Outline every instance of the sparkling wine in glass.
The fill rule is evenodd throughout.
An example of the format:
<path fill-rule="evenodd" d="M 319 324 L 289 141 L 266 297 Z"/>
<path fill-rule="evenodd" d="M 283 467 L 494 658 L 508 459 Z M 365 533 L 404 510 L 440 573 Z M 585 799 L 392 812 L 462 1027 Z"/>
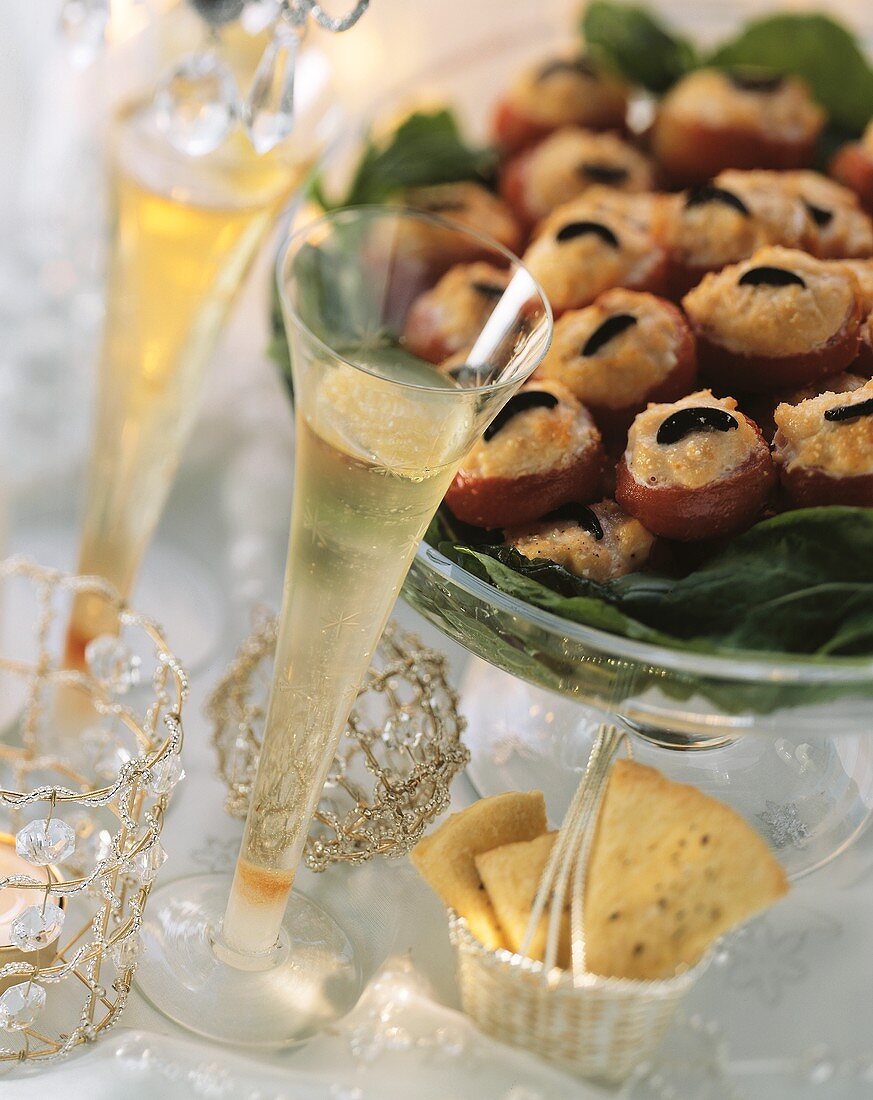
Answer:
<path fill-rule="evenodd" d="M 283 603 L 261 758 L 235 874 L 200 876 L 167 884 L 153 898 L 139 977 L 142 990 L 167 1016 L 203 1035 L 245 1044 L 279 1046 L 302 1040 L 352 1007 L 363 981 L 351 941 L 336 919 L 292 887 L 312 816 L 354 699 L 416 549 L 461 461 L 488 424 L 539 363 L 551 337 L 551 316 L 541 291 L 526 270 L 500 246 L 439 218 L 388 207 L 361 207 L 331 214 L 293 236 L 280 256 L 278 276 L 292 360 L 296 411 L 295 489 Z M 452 375 L 409 354 L 400 337 L 409 305 L 443 273 L 434 256 L 469 255 L 472 250 L 506 270 L 507 282 L 466 356 L 470 369 Z"/>
<path fill-rule="evenodd" d="M 165 504 L 195 412 L 201 384 L 225 315 L 262 240 L 306 167 L 284 146 L 258 156 L 239 128 L 212 153 L 196 157 L 173 147 L 159 129 L 151 101 L 128 106 L 117 118 L 113 136 L 112 184 L 114 215 L 107 284 L 107 311 L 97 386 L 97 403 L 82 533 L 77 568 L 81 573 L 102 575 L 127 596 Z M 101 602 L 83 595 L 74 605 L 67 641 L 67 665 L 83 668 L 85 647 L 95 636 L 115 631 L 116 625 Z"/>

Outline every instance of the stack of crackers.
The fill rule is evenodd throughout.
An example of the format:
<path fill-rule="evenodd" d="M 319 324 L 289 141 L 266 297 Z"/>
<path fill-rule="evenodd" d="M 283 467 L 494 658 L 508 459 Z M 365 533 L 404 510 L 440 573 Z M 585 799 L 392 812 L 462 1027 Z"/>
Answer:
<path fill-rule="evenodd" d="M 590 849 L 584 895 L 585 961 L 588 972 L 610 977 L 663 980 L 697 963 L 717 938 L 775 901 L 788 891 L 784 872 L 763 839 L 734 811 L 691 786 L 674 783 L 652 768 L 622 759 L 612 769 Z M 543 794 L 535 791 L 507 793 L 484 799 L 452 816 L 413 850 L 412 862 L 445 904 L 466 919 L 469 930 L 484 946 L 519 951 L 526 932 L 534 898 L 557 833 L 548 831 Z M 569 911 L 563 914 L 557 964 L 570 967 Z M 528 956 L 543 959 L 548 911 L 538 927 Z"/>

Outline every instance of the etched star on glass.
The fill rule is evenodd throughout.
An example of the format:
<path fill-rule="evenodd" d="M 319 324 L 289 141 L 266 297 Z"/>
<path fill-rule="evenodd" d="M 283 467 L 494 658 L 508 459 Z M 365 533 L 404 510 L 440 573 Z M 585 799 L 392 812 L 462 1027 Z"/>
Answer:
<path fill-rule="evenodd" d="M 56 904 L 47 901 L 44 907 L 40 904 L 29 906 L 11 923 L 11 940 L 14 945 L 26 952 L 36 951 L 48 945 L 58 938 L 63 927 L 65 916 L 64 911 Z"/>
<path fill-rule="evenodd" d="M 9 1031 L 20 1031 L 32 1026 L 44 1008 L 46 1000 L 46 990 L 38 983 L 24 982 L 9 987 L 0 997 L 0 1028 Z"/>
<path fill-rule="evenodd" d="M 70 825 L 58 818 L 33 820 L 19 830 L 15 837 L 17 855 L 37 866 L 46 866 L 61 862 L 73 855 L 76 845 L 76 834 Z"/>
<path fill-rule="evenodd" d="M 132 687 L 139 683 L 141 670 L 141 661 L 122 640 L 111 634 L 103 634 L 88 643 L 85 652 L 86 662 L 94 678 L 109 691 L 118 695 L 124 694 Z"/>

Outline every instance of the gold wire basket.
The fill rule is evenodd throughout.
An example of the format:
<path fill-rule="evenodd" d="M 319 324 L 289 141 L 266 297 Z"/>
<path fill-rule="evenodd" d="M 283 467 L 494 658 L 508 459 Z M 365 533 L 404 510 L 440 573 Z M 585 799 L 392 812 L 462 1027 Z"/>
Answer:
<path fill-rule="evenodd" d="M 75 577 L 15 558 L 0 562 L 0 617 L 4 632 L 0 664 L 0 912 L 18 914 L 2 926 L 0 945 L 0 1062 L 56 1059 L 80 1044 L 93 1041 L 116 1022 L 127 1000 L 139 954 L 139 931 L 153 878 L 167 857 L 159 839 L 170 792 L 183 775 L 179 755 L 183 740 L 181 713 L 188 686 L 185 673 L 153 623 L 126 606 L 112 587 L 97 577 Z M 118 617 L 118 635 L 104 635 L 89 643 L 83 670 L 64 668 L 62 634 L 75 599 L 91 601 Z"/>
<path fill-rule="evenodd" d="M 521 952 L 488 949 L 473 936 L 463 918 L 449 910 L 449 934 L 455 953 L 463 1009 L 482 1030 L 509 1044 L 528 1049 L 551 1063 L 579 1076 L 614 1084 L 624 1081 L 657 1048 L 683 999 L 709 965 L 710 955 L 670 979 L 653 981 L 605 977 L 588 972 L 585 967 L 583 894 L 588 854 L 611 763 L 625 735 L 613 726 L 603 726 L 593 746 L 587 769 L 565 818 L 539 886 Z M 572 970 L 555 967 L 560 917 L 569 890 Z M 524 955 L 546 910 L 550 910 L 544 962 L 533 960 Z"/>
<path fill-rule="evenodd" d="M 419 640 L 389 622 L 359 693 L 311 824 L 303 856 L 309 869 L 320 872 L 333 862 L 361 863 L 377 855 L 404 856 L 420 839 L 426 826 L 448 807 L 451 782 L 469 761 L 469 752 L 460 740 L 466 723 L 458 712 L 458 698 L 447 679 L 445 657 L 422 646 Z M 228 789 L 226 808 L 235 817 L 245 817 L 257 768 L 276 638 L 276 618 L 262 615 L 207 703 L 220 774 Z"/>

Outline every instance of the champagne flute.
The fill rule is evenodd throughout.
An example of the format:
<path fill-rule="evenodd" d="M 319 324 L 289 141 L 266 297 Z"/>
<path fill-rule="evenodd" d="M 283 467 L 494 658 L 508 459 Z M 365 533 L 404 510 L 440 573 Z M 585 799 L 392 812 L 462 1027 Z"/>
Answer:
<path fill-rule="evenodd" d="M 177 150 L 159 129 L 152 102 L 142 102 L 126 107 L 116 119 L 113 136 L 111 185 L 115 219 L 110 249 L 107 310 L 97 387 L 97 406 L 77 571 L 104 576 L 125 596 L 129 594 L 167 498 L 194 417 L 199 390 L 224 317 L 263 238 L 306 167 L 286 146 L 258 156 L 239 127 L 212 153 L 196 156 Z M 67 667 L 84 668 L 86 646 L 96 636 L 116 631 L 116 622 L 99 601 L 84 594 L 75 601 L 67 637 Z"/>
<path fill-rule="evenodd" d="M 276 656 L 259 766 L 235 875 L 208 875 L 179 880 L 159 889 L 151 904 L 138 980 L 145 995 L 173 1020 L 203 1035 L 243 1044 L 279 1046 L 299 1041 L 351 1008 L 363 980 L 351 941 L 333 917 L 292 887 L 312 815 L 358 689 L 420 540 L 463 458 L 499 410 L 541 361 L 552 333 L 549 306 L 529 273 L 499 245 L 439 218 L 385 206 L 340 210 L 310 225 L 289 240 L 279 259 L 278 278 L 292 359 L 296 410 L 295 493 Z M 444 270 L 437 258 L 477 253 L 507 271 L 507 288 L 495 299 L 467 357 L 468 369 L 451 375 L 409 354 L 399 338 L 410 303 Z"/>

